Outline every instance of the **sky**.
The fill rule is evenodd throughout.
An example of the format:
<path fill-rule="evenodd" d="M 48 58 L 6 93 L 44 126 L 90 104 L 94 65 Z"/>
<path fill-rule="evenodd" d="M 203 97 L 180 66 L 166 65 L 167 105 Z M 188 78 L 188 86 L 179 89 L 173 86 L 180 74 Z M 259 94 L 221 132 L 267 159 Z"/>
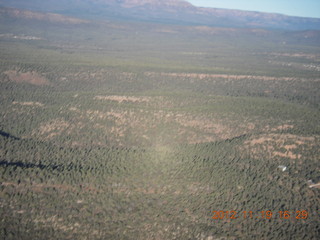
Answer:
<path fill-rule="evenodd" d="M 210 7 L 221 8 L 234 9 L 255 11 L 277 13 L 285 14 L 290 16 L 313 17 L 320 18 L 320 0 L 186 0 L 195 6 Z"/>

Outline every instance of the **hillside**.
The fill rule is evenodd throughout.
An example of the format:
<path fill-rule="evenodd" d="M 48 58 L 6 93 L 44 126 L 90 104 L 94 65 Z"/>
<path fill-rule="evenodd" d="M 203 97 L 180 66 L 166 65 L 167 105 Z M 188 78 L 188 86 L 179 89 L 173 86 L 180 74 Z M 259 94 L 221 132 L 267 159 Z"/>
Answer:
<path fill-rule="evenodd" d="M 290 30 L 284 25 L 275 31 L 272 22 L 278 15 L 196 8 L 184 1 L 84 1 L 2 1 L 0 13 L 0 239 L 10 240 L 77 239 L 147 240 L 280 239 L 319 239 L 320 173 L 319 158 L 320 152 L 320 59 L 319 30 Z M 228 27 L 212 24 L 187 24 L 186 20 L 194 20 L 197 13 L 203 22 L 213 14 L 221 20 L 227 13 L 238 25 L 228 19 Z M 249 25 L 259 20 L 247 19 L 250 14 L 257 14 L 257 19 L 268 18 L 269 23 L 262 28 Z"/>
<path fill-rule="evenodd" d="M 312 18 L 306 18 L 258 12 L 243 11 L 212 8 L 204 8 L 196 7 L 183 0 L 145 0 L 141 1 L 131 0 L 107 0 L 62 0 L 58 1 L 50 0 L 45 1 L 35 0 L 23 1 L 25 0 L 0 0 L 0 6 L 5 7 L 10 7 L 26 9 L 36 11 L 52 12 L 56 13 L 65 14 L 82 18 L 83 17 L 96 20 L 125 19 L 129 20 L 150 21 L 164 23 L 169 23 L 193 25 L 203 25 L 215 27 L 266 28 L 274 29 L 297 30 L 320 30 L 320 19 Z"/>
<path fill-rule="evenodd" d="M 80 24 L 89 23 L 89 21 L 81 19 L 74 18 L 66 16 L 60 14 L 46 13 L 31 11 L 19 9 L 9 8 L 0 8 L 0 17 L 1 17 L 3 21 L 11 19 L 33 20 L 38 21 L 42 21 L 54 23 L 69 24 Z"/>

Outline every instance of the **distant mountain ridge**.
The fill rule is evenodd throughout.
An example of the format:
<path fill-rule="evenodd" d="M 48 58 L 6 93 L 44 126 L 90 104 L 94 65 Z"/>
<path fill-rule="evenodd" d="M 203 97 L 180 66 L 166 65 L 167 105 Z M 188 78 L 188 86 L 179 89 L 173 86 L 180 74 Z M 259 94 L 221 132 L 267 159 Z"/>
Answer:
<path fill-rule="evenodd" d="M 184 0 L 57 0 L 0 0 L 0 7 L 11 7 L 30 10 L 56 13 L 63 14 L 79 18 L 96 19 L 109 19 L 114 18 L 130 20 L 161 22 L 176 24 L 193 25 L 202 25 L 224 27 L 257 28 L 264 28 L 290 30 L 320 30 L 320 18 L 308 18 L 288 16 L 280 14 L 267 13 L 247 11 L 197 7 Z"/>
<path fill-rule="evenodd" d="M 2 18 L 1 17 L 14 18 L 22 19 L 29 20 L 27 19 L 34 20 L 45 21 L 54 23 L 75 24 L 80 24 L 89 23 L 89 21 L 81 19 L 65 16 L 60 14 L 50 13 L 35 12 L 35 11 L 16 9 L 14 8 L 0 8 L 0 20 Z"/>

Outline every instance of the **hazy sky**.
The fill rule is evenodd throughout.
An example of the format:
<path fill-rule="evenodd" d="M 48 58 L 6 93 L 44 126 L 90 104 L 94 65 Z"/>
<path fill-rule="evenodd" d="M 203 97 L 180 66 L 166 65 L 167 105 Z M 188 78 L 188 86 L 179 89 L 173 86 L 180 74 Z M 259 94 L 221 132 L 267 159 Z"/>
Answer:
<path fill-rule="evenodd" d="M 186 0 L 196 6 L 200 6 L 222 8 L 249 10 L 266 12 L 279 13 L 294 16 L 315 17 L 320 18 L 320 0 Z"/>

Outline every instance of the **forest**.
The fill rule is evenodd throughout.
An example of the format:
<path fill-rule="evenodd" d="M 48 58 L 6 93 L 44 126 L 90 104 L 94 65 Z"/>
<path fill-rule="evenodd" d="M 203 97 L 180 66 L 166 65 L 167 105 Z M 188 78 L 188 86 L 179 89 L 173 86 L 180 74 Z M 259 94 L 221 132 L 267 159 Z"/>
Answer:
<path fill-rule="evenodd" d="M 282 31 L 219 28 L 142 22 L 114 22 L 70 24 L 6 18 L 1 17 L 0 33 L 0 239 L 8 240 L 65 239 L 197 239 L 201 240 L 226 239 L 320 239 L 320 221 L 319 217 L 320 195 L 319 188 L 309 186 L 320 182 L 320 105 L 320 43 L 311 38 L 297 37 Z"/>

